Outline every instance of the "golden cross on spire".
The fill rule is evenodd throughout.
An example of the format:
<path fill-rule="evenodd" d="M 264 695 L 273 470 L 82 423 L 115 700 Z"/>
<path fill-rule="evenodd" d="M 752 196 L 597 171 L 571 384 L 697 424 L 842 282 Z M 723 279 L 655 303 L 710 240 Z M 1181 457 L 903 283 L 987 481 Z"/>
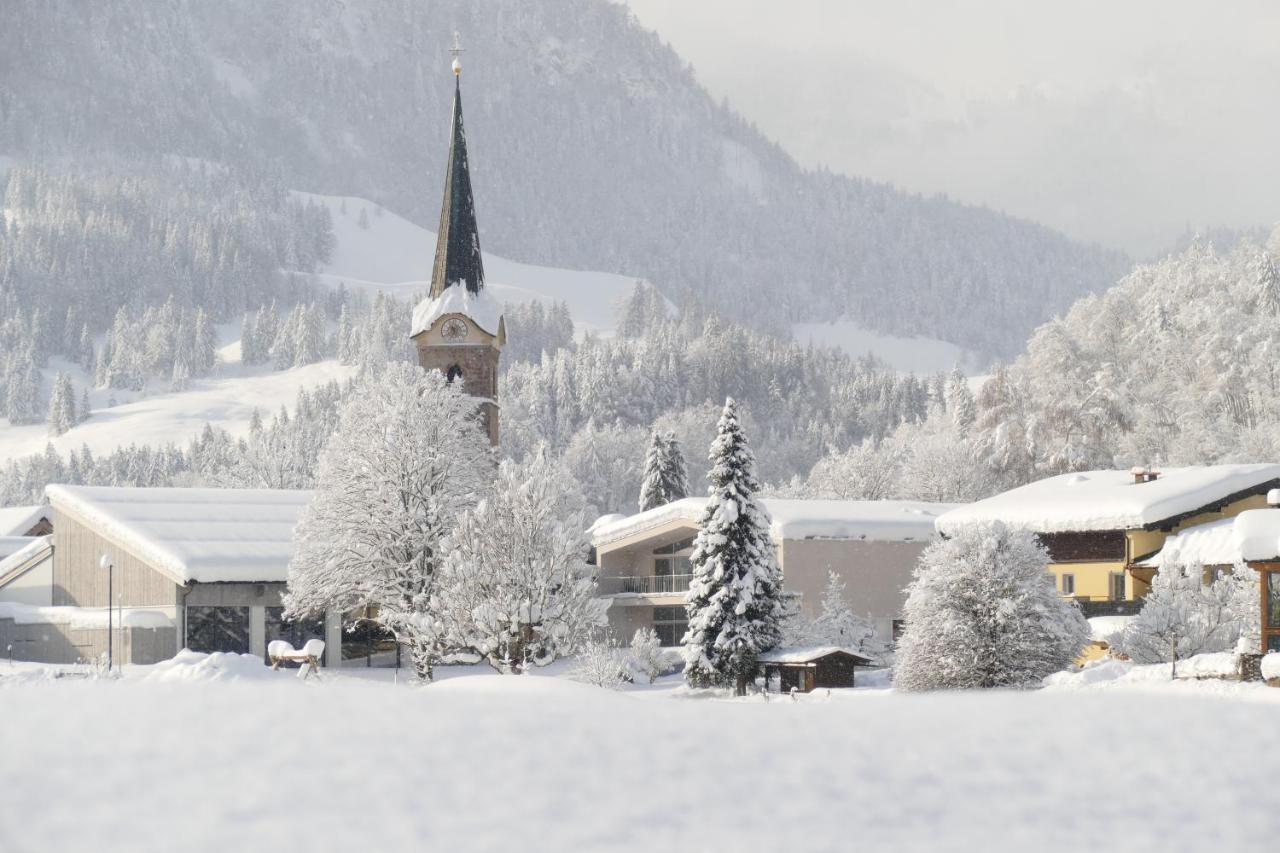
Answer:
<path fill-rule="evenodd" d="M 459 77 L 461 69 L 460 54 L 465 51 L 460 44 L 460 34 L 455 30 L 454 35 L 453 45 L 449 52 L 453 55 L 452 68 L 454 75 Z"/>

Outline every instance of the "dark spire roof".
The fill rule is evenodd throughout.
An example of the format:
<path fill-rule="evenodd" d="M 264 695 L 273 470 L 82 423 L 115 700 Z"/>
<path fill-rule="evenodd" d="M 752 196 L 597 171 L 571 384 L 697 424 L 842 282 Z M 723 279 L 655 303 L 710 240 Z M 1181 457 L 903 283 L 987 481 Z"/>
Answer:
<path fill-rule="evenodd" d="M 455 93 L 450 148 L 430 293 L 431 297 L 437 297 L 449 286 L 461 281 L 471 293 L 479 293 L 485 283 L 474 201 L 470 178 L 460 92 L 460 81 L 455 71 Z"/>

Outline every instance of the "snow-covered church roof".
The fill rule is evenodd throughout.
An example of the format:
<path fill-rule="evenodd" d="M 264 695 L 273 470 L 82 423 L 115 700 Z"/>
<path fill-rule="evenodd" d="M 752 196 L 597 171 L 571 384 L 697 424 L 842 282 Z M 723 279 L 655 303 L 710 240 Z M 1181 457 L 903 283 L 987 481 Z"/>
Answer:
<path fill-rule="evenodd" d="M 283 582 L 294 550 L 293 530 L 305 506 L 310 502 L 313 492 L 300 490 L 98 487 L 51 485 L 45 491 L 52 505 L 179 582 Z"/>
<path fill-rule="evenodd" d="M 956 505 L 908 501 L 863 501 L 764 499 L 760 502 L 771 517 L 771 535 L 776 541 L 802 539 L 855 539 L 892 542 L 927 541 L 933 537 L 936 519 Z M 594 525 L 591 532 L 594 546 L 598 547 L 677 521 L 697 524 L 708 500 L 703 496 L 682 499 L 641 513 Z"/>
<path fill-rule="evenodd" d="M 1249 561 L 1273 561 L 1280 557 L 1280 508 L 1248 510 L 1233 517 L 1191 527 L 1167 538 L 1160 551 L 1140 564 L 1159 568 L 1166 565 L 1181 565 L 1224 566 Z"/>
<path fill-rule="evenodd" d="M 440 296 L 433 298 L 429 297 L 419 302 L 413 312 L 410 338 L 428 330 L 441 318 L 450 314 L 459 314 L 471 319 L 482 331 L 497 337 L 503 313 L 502 306 L 490 293 L 489 289 L 483 288 L 477 293 L 470 290 L 462 283 L 455 283 L 444 289 Z"/>
<path fill-rule="evenodd" d="M 938 519 L 938 531 L 948 536 L 969 524 L 998 521 L 1044 533 L 1140 529 L 1209 508 L 1231 498 L 1262 491 L 1280 482 L 1280 464 L 1236 464 L 1163 469 L 1156 480 L 1136 483 L 1133 472 L 1126 470 L 1087 471 L 1050 477 L 950 511 Z"/>

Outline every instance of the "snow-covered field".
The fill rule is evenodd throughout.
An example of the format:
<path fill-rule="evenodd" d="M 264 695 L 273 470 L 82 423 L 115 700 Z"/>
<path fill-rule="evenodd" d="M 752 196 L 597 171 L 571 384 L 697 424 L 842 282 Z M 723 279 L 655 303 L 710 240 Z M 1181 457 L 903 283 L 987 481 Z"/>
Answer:
<path fill-rule="evenodd" d="M 239 361 L 239 339 L 228 341 L 219 351 L 221 361 L 213 376 L 192 380 L 188 390 L 176 393 L 165 390 L 165 382 L 155 379 L 156 391 L 144 395 L 120 390 L 91 389 L 92 416 L 60 437 L 50 438 L 45 422 L 17 427 L 0 418 L 0 462 L 42 452 L 50 441 L 63 455 L 86 444 L 97 455 L 132 444 L 159 446 L 173 441 L 182 446 L 197 435 L 206 423 L 225 428 L 237 436 L 246 433 L 253 409 L 257 408 L 266 419 L 283 404 L 292 409 L 299 387 L 311 388 L 333 380 L 343 380 L 354 374 L 354 369 L 330 360 L 282 371 L 271 371 L 267 366 L 244 368 Z M 78 393 L 87 383 L 88 376 L 74 364 L 54 358 L 44 373 L 44 388 L 50 387 L 57 370 L 69 371 Z M 107 408 L 111 397 L 117 398 L 117 406 Z"/>
<path fill-rule="evenodd" d="M 347 670 L 312 683 L 236 660 L 221 668 L 192 662 L 132 670 L 124 681 L 40 680 L 49 671 L 22 664 L 14 677 L 0 662 L 0 756 L 0 851 L 264 850 L 978 850 L 1235 851 L 1268 849 L 1280 824 L 1273 781 L 1280 772 L 1279 689 L 1189 681 L 1157 689 L 1049 688 L 1041 691 L 903 695 L 879 688 L 762 701 L 691 695 L 666 678 L 657 687 L 612 692 L 545 675 L 497 677 L 482 669 L 450 669 L 442 681 L 426 689 L 359 677 L 388 671 Z"/>
<path fill-rule="evenodd" d="M 872 354 L 897 371 L 926 374 L 949 371 L 958 364 L 966 373 L 972 373 L 986 366 L 983 358 L 952 343 L 931 338 L 915 337 L 911 338 L 890 336 L 868 330 L 851 321 L 843 320 L 827 323 L 797 323 L 792 325 L 792 333 L 796 341 L 802 344 L 836 347 L 855 357 Z"/>
<path fill-rule="evenodd" d="M 321 270 L 321 278 L 335 286 L 341 281 L 350 289 L 381 291 L 406 299 L 423 294 L 429 286 L 437 235 L 389 211 L 378 212 L 376 203 L 360 198 L 297 193 L 298 197 L 325 204 L 332 215 L 336 247 L 330 262 Z M 610 335 L 616 323 L 618 308 L 631 293 L 637 278 L 602 272 L 569 270 L 515 262 L 486 252 L 483 257 L 487 285 L 499 302 L 566 301 L 577 330 Z M 369 227 L 359 226 L 362 210 Z"/>

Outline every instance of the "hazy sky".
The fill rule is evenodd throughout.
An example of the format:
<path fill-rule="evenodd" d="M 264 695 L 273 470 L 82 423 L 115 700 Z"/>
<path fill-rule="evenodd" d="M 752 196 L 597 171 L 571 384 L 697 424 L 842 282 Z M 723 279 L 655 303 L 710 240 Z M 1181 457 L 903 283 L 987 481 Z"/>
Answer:
<path fill-rule="evenodd" d="M 1165 248 L 1187 227 L 1271 225 L 1280 219 L 1280 3 L 1275 0 L 1070 0 L 982 0 L 978 2 L 896 0 L 626 0 L 642 24 L 659 32 L 694 68 L 700 80 L 805 163 L 886 181 L 914 191 L 945 194 L 1044 222 L 1076 237 L 1124 248 L 1141 257 Z"/>

